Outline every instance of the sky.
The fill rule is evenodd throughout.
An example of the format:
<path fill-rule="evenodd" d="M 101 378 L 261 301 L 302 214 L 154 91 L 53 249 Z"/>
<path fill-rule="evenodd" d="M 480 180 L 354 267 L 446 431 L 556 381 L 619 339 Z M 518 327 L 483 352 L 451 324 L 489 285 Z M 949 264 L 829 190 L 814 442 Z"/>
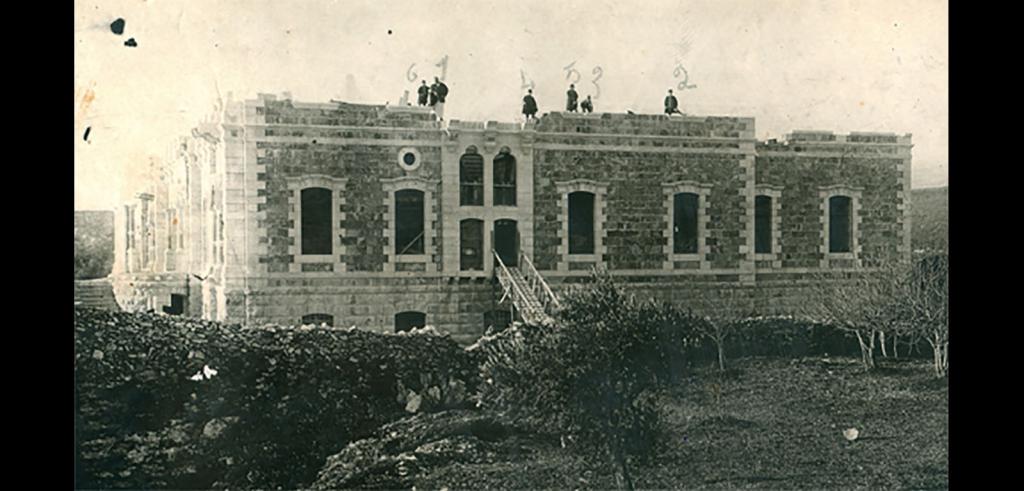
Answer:
<path fill-rule="evenodd" d="M 75 209 L 111 209 L 121 203 L 147 158 L 165 156 L 173 138 L 186 133 L 211 111 L 218 98 L 254 99 L 258 93 L 291 93 L 296 101 L 397 104 L 406 90 L 414 97 L 419 81 L 442 75 L 450 90 L 445 110 L 447 120 L 518 121 L 525 86 L 531 84 L 542 113 L 561 110 L 570 81 L 582 96 L 593 95 L 595 112 L 659 113 L 666 90 L 673 87 L 686 114 L 755 117 L 757 139 L 779 138 L 795 130 L 888 132 L 913 135 L 913 188 L 940 186 L 948 183 L 948 6 L 946 0 L 584 0 L 432 0 L 428 1 L 348 0 L 75 0 Z M 109 26 L 118 18 L 124 19 L 124 32 L 117 36 Z"/>

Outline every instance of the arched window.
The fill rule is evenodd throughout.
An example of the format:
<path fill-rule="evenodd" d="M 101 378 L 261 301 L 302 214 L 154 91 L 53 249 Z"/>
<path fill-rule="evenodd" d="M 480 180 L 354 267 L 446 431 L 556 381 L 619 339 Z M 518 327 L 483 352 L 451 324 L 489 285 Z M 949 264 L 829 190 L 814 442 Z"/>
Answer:
<path fill-rule="evenodd" d="M 301 190 L 301 254 L 308 255 L 332 255 L 332 191 L 324 188 L 307 188 Z"/>
<path fill-rule="evenodd" d="M 415 311 L 406 311 L 395 314 L 395 332 L 399 332 L 408 331 L 417 328 L 421 328 L 425 326 L 426 313 Z"/>
<path fill-rule="evenodd" d="M 699 196 L 693 192 L 675 193 L 673 201 L 673 252 L 677 254 L 692 254 L 698 252 L 698 218 Z"/>
<path fill-rule="evenodd" d="M 829 225 L 829 243 L 828 245 L 830 253 L 840 253 L 851 252 L 851 240 L 853 232 L 852 226 L 853 222 L 852 210 L 853 210 L 851 197 L 845 196 L 831 196 L 828 201 Z"/>
<path fill-rule="evenodd" d="M 772 252 L 772 197 L 764 195 L 757 195 L 755 198 L 755 253 L 762 254 L 767 254 Z"/>
<path fill-rule="evenodd" d="M 595 249 L 594 232 L 594 194 L 586 191 L 579 191 L 568 194 L 569 242 L 569 254 L 593 254 Z"/>
<path fill-rule="evenodd" d="M 466 271 L 469 270 L 483 270 L 484 251 L 483 234 L 483 221 L 478 219 L 465 219 L 460 222 L 460 270 Z"/>
<path fill-rule="evenodd" d="M 516 206 L 516 160 L 507 147 L 503 147 L 498 156 L 496 156 L 493 162 L 493 186 L 494 192 L 493 205 Z"/>
<path fill-rule="evenodd" d="M 395 247 L 396 255 L 415 254 L 424 254 L 424 192 L 413 189 L 405 189 L 395 192 Z"/>
<path fill-rule="evenodd" d="M 319 326 L 323 324 L 330 326 L 334 326 L 334 318 L 331 314 L 317 313 L 304 315 L 301 319 L 301 324 L 306 325 L 314 325 Z"/>
<path fill-rule="evenodd" d="M 466 149 L 466 153 L 460 158 L 460 206 L 482 206 L 484 203 L 484 186 L 483 169 L 484 161 L 482 156 L 478 154 L 474 146 L 471 146 Z"/>

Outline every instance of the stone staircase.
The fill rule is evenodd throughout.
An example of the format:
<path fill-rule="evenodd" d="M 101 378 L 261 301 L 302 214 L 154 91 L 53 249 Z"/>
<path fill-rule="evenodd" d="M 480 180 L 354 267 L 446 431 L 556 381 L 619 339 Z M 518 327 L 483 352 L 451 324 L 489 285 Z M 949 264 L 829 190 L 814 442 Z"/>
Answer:
<path fill-rule="evenodd" d="M 552 325 L 554 321 L 553 314 L 561 306 L 558 299 L 527 257 L 520 252 L 519 261 L 520 267 L 507 267 L 496 252 L 494 252 L 496 266 L 495 273 L 503 290 L 502 298 L 498 303 L 502 303 L 507 300 L 511 302 L 522 321 L 534 325 Z"/>
<path fill-rule="evenodd" d="M 74 300 L 76 306 L 84 306 L 117 311 L 121 310 L 116 301 L 111 282 L 106 278 L 83 280 L 75 280 L 75 285 Z"/>

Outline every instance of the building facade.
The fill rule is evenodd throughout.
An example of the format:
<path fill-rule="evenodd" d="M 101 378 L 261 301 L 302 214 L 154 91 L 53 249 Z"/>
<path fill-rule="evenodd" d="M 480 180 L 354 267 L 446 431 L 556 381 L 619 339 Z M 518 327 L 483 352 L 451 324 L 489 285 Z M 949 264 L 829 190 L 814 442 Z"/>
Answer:
<path fill-rule="evenodd" d="M 238 323 L 322 323 L 392 331 L 426 323 L 470 343 L 490 325 L 506 323 L 509 311 L 494 280 L 495 269 L 532 266 L 556 293 L 587 278 L 595 267 L 608 271 L 635 292 L 683 305 L 696 296 L 715 299 L 721 307 L 767 315 L 791 313 L 796 305 L 812 296 L 822 273 L 840 277 L 910 254 L 910 136 L 870 133 L 793 132 L 783 142 L 755 140 L 754 118 L 613 114 L 550 113 L 528 124 L 451 121 L 443 127 L 427 109 L 335 103 L 309 104 L 262 94 L 256 100 L 229 101 L 174 145 L 167 159 L 153 165 L 151 184 L 116 212 L 114 285 L 119 304 L 127 310 L 152 309 Z"/>

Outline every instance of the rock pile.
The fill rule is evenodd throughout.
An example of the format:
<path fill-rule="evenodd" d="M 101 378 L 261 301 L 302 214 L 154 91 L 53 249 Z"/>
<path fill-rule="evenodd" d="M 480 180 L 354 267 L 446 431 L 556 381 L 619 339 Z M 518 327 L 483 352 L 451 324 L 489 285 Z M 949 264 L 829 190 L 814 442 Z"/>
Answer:
<path fill-rule="evenodd" d="M 75 308 L 75 367 L 81 488 L 155 487 L 160 482 L 171 488 L 231 487 L 236 488 L 301 488 L 313 481 L 325 458 L 380 425 L 411 414 L 475 405 L 469 396 L 477 392 L 478 368 L 476 357 L 445 336 L 379 334 L 361 330 L 272 326 L 246 327 L 188 318 Z"/>

